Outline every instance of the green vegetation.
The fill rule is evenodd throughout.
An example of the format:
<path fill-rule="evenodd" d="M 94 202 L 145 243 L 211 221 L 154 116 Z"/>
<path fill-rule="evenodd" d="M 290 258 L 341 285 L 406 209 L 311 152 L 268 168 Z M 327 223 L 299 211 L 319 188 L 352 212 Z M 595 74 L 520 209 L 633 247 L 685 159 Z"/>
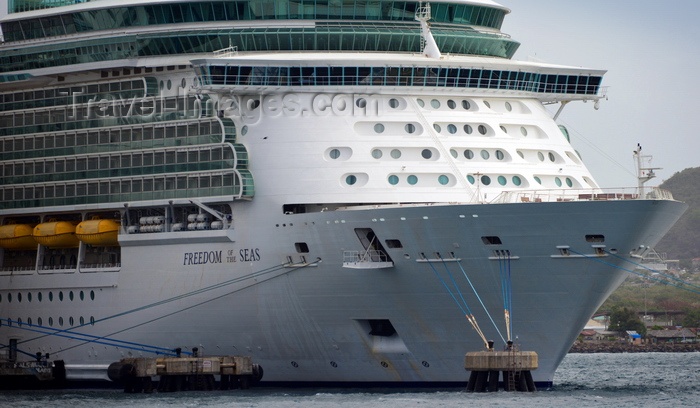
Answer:
<path fill-rule="evenodd" d="M 624 331 L 633 330 L 643 336 L 646 334 L 646 328 L 644 323 L 638 316 L 636 312 L 625 307 L 626 308 L 617 308 L 613 309 L 610 315 L 610 322 L 608 328 L 612 331 Z"/>
<path fill-rule="evenodd" d="M 700 167 L 695 168 L 689 168 L 675 174 L 669 179 L 663 182 L 660 187 L 670 191 L 676 200 L 682 201 L 689 205 L 688 209 L 678 222 L 656 246 L 658 253 L 666 252 L 669 259 L 679 259 L 681 268 L 692 269 L 692 258 L 700 258 L 700 210 Z"/>

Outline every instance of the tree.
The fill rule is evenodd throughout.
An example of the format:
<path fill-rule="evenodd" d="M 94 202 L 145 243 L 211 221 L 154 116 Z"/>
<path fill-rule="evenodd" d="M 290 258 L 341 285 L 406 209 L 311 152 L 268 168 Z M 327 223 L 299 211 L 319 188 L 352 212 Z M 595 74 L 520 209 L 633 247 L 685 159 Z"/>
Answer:
<path fill-rule="evenodd" d="M 610 315 L 610 323 L 608 329 L 612 331 L 635 331 L 643 336 L 646 335 L 646 327 L 642 320 L 637 315 L 634 311 L 626 308 L 614 308 Z"/>
<path fill-rule="evenodd" d="M 700 309 L 693 309 L 688 312 L 684 318 L 681 324 L 685 327 L 691 327 L 696 328 L 700 327 Z"/>

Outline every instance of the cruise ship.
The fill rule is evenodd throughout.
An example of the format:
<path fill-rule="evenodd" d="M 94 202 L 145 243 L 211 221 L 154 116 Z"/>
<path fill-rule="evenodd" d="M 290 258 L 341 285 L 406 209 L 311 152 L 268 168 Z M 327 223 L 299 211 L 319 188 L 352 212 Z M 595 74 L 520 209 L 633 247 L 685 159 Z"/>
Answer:
<path fill-rule="evenodd" d="M 633 262 L 655 245 L 687 208 L 665 191 L 647 186 L 609 192 L 599 186 L 556 119 L 567 103 L 589 101 L 593 106 L 605 97 L 604 70 L 513 60 L 519 44 L 500 29 L 509 9 L 491 0 L 391 1 L 339 0 L 9 0 L 7 14 L 0 19 L 3 41 L 0 50 L 0 360 L 20 362 L 40 358 L 64 361 L 67 380 L 109 381 L 109 366 L 123 358 L 190 353 L 248 356 L 265 371 L 260 381 L 269 385 L 439 386 L 467 384 L 464 353 L 483 350 L 489 340 L 500 350 L 509 342 L 539 355 L 539 368 L 532 373 L 539 386 L 552 385 L 557 367 L 592 314 L 624 279 Z"/>

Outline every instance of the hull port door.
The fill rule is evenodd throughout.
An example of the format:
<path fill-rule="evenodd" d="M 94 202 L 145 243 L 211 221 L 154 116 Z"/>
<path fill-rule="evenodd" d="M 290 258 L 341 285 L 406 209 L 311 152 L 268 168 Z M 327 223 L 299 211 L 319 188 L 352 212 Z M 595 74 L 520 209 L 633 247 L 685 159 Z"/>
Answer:
<path fill-rule="evenodd" d="M 355 231 L 358 238 L 364 249 L 361 251 L 344 251 L 343 258 L 343 267 L 354 269 L 378 269 L 391 268 L 395 265 L 392 260 L 371 228 L 356 228 Z"/>

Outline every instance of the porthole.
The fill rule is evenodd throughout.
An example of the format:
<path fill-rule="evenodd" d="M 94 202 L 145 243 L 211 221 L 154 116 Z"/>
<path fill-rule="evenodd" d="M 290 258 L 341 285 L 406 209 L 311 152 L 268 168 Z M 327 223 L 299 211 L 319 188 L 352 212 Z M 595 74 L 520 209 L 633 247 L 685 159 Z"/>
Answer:
<path fill-rule="evenodd" d="M 535 176 L 534 179 L 537 183 L 541 185 L 542 183 L 541 179 L 537 176 Z"/>
<path fill-rule="evenodd" d="M 186 79 L 184 78 L 182 78 L 181 83 L 181 88 L 184 89 L 186 88 Z"/>
<path fill-rule="evenodd" d="M 505 102 L 505 107 L 508 112 L 511 112 L 512 111 L 512 107 L 510 103 L 509 102 Z"/>
<path fill-rule="evenodd" d="M 454 149 L 450 149 L 450 153 L 453 158 L 457 158 L 458 156 L 458 152 Z"/>
<path fill-rule="evenodd" d="M 82 302 L 84 299 L 84 291 L 81 290 L 79 293 L 79 297 Z"/>
<path fill-rule="evenodd" d="M 433 123 L 433 126 L 436 132 L 440 133 L 441 132 L 441 128 L 439 124 L 435 123 L 434 125 Z"/>
<path fill-rule="evenodd" d="M 17 318 L 17 320 L 16 320 L 19 327 L 22 327 L 23 322 L 21 318 Z"/>
<path fill-rule="evenodd" d="M 246 126 L 243 126 L 241 130 L 241 135 L 244 136 L 247 134 L 248 130 L 247 124 Z"/>
<path fill-rule="evenodd" d="M 167 82 L 167 88 L 169 91 L 172 87 L 172 81 L 169 79 Z"/>
<path fill-rule="evenodd" d="M 17 293 L 17 300 L 20 304 L 22 301 L 22 295 L 21 293 Z"/>
<path fill-rule="evenodd" d="M 90 319 L 90 324 L 93 325 L 95 324 L 95 320 L 94 316 L 91 316 Z"/>
<path fill-rule="evenodd" d="M 346 184 L 350 185 L 354 185 L 357 181 L 357 177 L 354 175 L 348 175 L 346 178 Z"/>
<path fill-rule="evenodd" d="M 420 107 L 423 108 L 425 105 L 424 101 L 421 99 L 417 99 L 417 102 Z"/>
<path fill-rule="evenodd" d="M 394 175 L 392 175 L 388 177 L 388 182 L 392 185 L 397 185 L 399 181 L 399 180 L 398 176 Z"/>
<path fill-rule="evenodd" d="M 30 292 L 27 293 L 27 298 L 28 302 L 31 302 L 32 300 L 32 293 Z"/>
<path fill-rule="evenodd" d="M 467 175 L 467 179 L 470 184 L 474 184 L 475 182 L 475 178 L 471 175 Z"/>
<path fill-rule="evenodd" d="M 550 152 L 548 154 L 549 159 L 551 162 L 555 162 L 556 160 L 554 153 Z"/>
<path fill-rule="evenodd" d="M 407 133 L 411 134 L 415 132 L 416 128 L 414 124 L 409 123 L 407 124 L 406 124 L 404 128 L 406 132 Z"/>
<path fill-rule="evenodd" d="M 488 108 L 491 108 L 491 106 L 489 102 L 485 100 L 483 101 L 484 105 Z"/>
<path fill-rule="evenodd" d="M 488 160 L 490 157 L 490 153 L 486 150 L 481 150 L 480 155 L 484 160 Z"/>
<path fill-rule="evenodd" d="M 53 292 L 50 291 L 48 295 L 50 303 L 51 302 L 53 301 Z"/>
<path fill-rule="evenodd" d="M 518 150 L 517 153 L 520 157 L 524 159 L 524 155 L 522 151 Z"/>
<path fill-rule="evenodd" d="M 355 103 L 358 108 L 365 108 L 366 106 L 366 99 L 362 98 L 358 98 Z"/>
<path fill-rule="evenodd" d="M 500 150 L 496 150 L 495 154 L 497 159 L 499 160 L 503 160 L 504 158 L 504 153 Z"/>
<path fill-rule="evenodd" d="M 42 326 L 43 325 L 43 321 L 41 317 L 39 317 L 38 316 L 37 321 L 38 326 Z"/>
<path fill-rule="evenodd" d="M 161 91 L 162 90 L 164 89 L 164 82 L 162 79 L 159 83 L 159 87 Z M 105 51 L 107 51 L 106 49 Z"/>
<path fill-rule="evenodd" d="M 58 323 L 61 328 L 64 324 L 64 320 L 63 317 L 59 317 L 58 322 Z"/>
<path fill-rule="evenodd" d="M 562 185 L 562 182 L 560 178 L 559 177 L 555 177 L 555 184 L 559 187 L 563 186 Z"/>
<path fill-rule="evenodd" d="M 432 108 L 437 109 L 439 109 L 441 105 L 439 101 L 436 99 L 432 99 L 430 103 Z"/>
<path fill-rule="evenodd" d="M 497 180 L 500 185 L 505 186 L 507 184 L 507 180 L 504 176 L 500 175 L 502 176 L 498 176 Z"/>
<path fill-rule="evenodd" d="M 456 103 L 452 100 L 451 99 L 447 101 L 447 104 L 450 109 L 455 109 L 456 107 Z"/>
<path fill-rule="evenodd" d="M 407 178 L 407 182 L 411 185 L 413 185 L 417 184 L 418 179 L 417 176 L 413 175 L 409 175 Z"/>
<path fill-rule="evenodd" d="M 421 156 L 425 159 L 430 159 L 432 156 L 432 151 L 429 149 L 423 149 L 421 153 Z"/>
<path fill-rule="evenodd" d="M 485 135 L 487 134 L 487 130 L 486 126 L 482 125 L 479 125 L 478 128 L 479 133 L 483 135 Z"/>
<path fill-rule="evenodd" d="M 463 128 L 465 133 L 467 134 L 471 134 L 473 131 L 472 127 L 468 124 L 465 124 Z"/>
<path fill-rule="evenodd" d="M 52 316 L 51 318 L 50 316 L 48 320 L 49 326 L 53 327 L 54 323 Z"/>
<path fill-rule="evenodd" d="M 93 300 L 95 299 L 95 294 L 93 290 L 91 290 L 90 293 L 90 299 Z"/>
<path fill-rule="evenodd" d="M 573 181 L 569 178 L 567 177 L 565 180 L 566 183 L 568 187 L 573 187 Z"/>
<path fill-rule="evenodd" d="M 447 127 L 448 132 L 452 134 L 455 134 L 457 130 L 456 126 L 453 124 L 449 124 Z"/>
<path fill-rule="evenodd" d="M 383 154 L 381 150 L 379 149 L 373 149 L 371 153 L 372 157 L 376 159 L 380 159 L 381 158 Z"/>
<path fill-rule="evenodd" d="M 469 101 L 465 100 L 463 100 L 462 99 L 461 104 L 464 110 L 469 110 L 471 106 Z"/>
<path fill-rule="evenodd" d="M 391 98 L 388 103 L 390 107 L 395 109 L 396 108 L 399 106 L 399 101 L 395 98 Z"/>
<path fill-rule="evenodd" d="M 334 160 L 339 158 L 340 157 L 340 153 L 339 149 L 333 149 L 329 151 L 329 157 Z"/>
<path fill-rule="evenodd" d="M 399 159 L 401 156 L 401 151 L 397 149 L 393 149 L 390 153 L 390 156 L 394 159 Z"/>
<path fill-rule="evenodd" d="M 446 175 L 440 175 L 438 178 L 438 182 L 442 185 L 447 185 L 449 181 L 449 177 Z"/>
<path fill-rule="evenodd" d="M 73 301 L 74 299 L 74 295 L 73 291 L 70 291 L 69 293 L 69 297 L 70 301 Z"/>
<path fill-rule="evenodd" d="M 380 123 L 378 123 L 374 125 L 374 131 L 377 133 L 383 133 L 385 129 L 384 125 Z"/>
<path fill-rule="evenodd" d="M 43 298 L 43 296 L 42 292 L 38 292 L 37 294 L 37 298 L 39 302 L 42 302 Z"/>
<path fill-rule="evenodd" d="M 522 183 L 522 181 L 520 177 L 518 176 L 513 176 L 512 179 L 513 184 L 517 186 L 520 186 Z"/>
<path fill-rule="evenodd" d="M 64 296 L 62 291 L 61 291 L 59 291 L 59 301 L 61 301 L 62 303 Z"/>
<path fill-rule="evenodd" d="M 12 294 L 10 293 L 7 294 L 7 299 L 8 303 L 11 303 L 12 301 Z"/>
<path fill-rule="evenodd" d="M 508 133 L 507 129 L 506 128 L 506 127 L 501 125 L 500 128 L 504 133 Z"/>
<path fill-rule="evenodd" d="M 80 316 L 79 321 L 80 326 L 83 326 L 85 323 L 84 317 Z"/>
<path fill-rule="evenodd" d="M 490 185 L 491 181 L 490 177 L 486 175 L 482 175 L 484 176 L 481 176 L 481 183 L 484 185 Z"/>
<path fill-rule="evenodd" d="M 527 136 L 528 134 L 528 132 L 526 128 L 521 126 L 520 129 L 520 131 L 523 136 Z"/>
<path fill-rule="evenodd" d="M 468 149 L 464 151 L 464 157 L 469 160 L 473 159 L 474 155 L 473 151 Z"/>
<path fill-rule="evenodd" d="M 544 161 L 544 156 L 542 152 L 538 152 L 538 157 L 540 161 Z"/>
<path fill-rule="evenodd" d="M 69 317 L 69 326 L 72 326 L 70 327 L 74 326 L 74 319 L 71 315 L 71 317 Z"/>

